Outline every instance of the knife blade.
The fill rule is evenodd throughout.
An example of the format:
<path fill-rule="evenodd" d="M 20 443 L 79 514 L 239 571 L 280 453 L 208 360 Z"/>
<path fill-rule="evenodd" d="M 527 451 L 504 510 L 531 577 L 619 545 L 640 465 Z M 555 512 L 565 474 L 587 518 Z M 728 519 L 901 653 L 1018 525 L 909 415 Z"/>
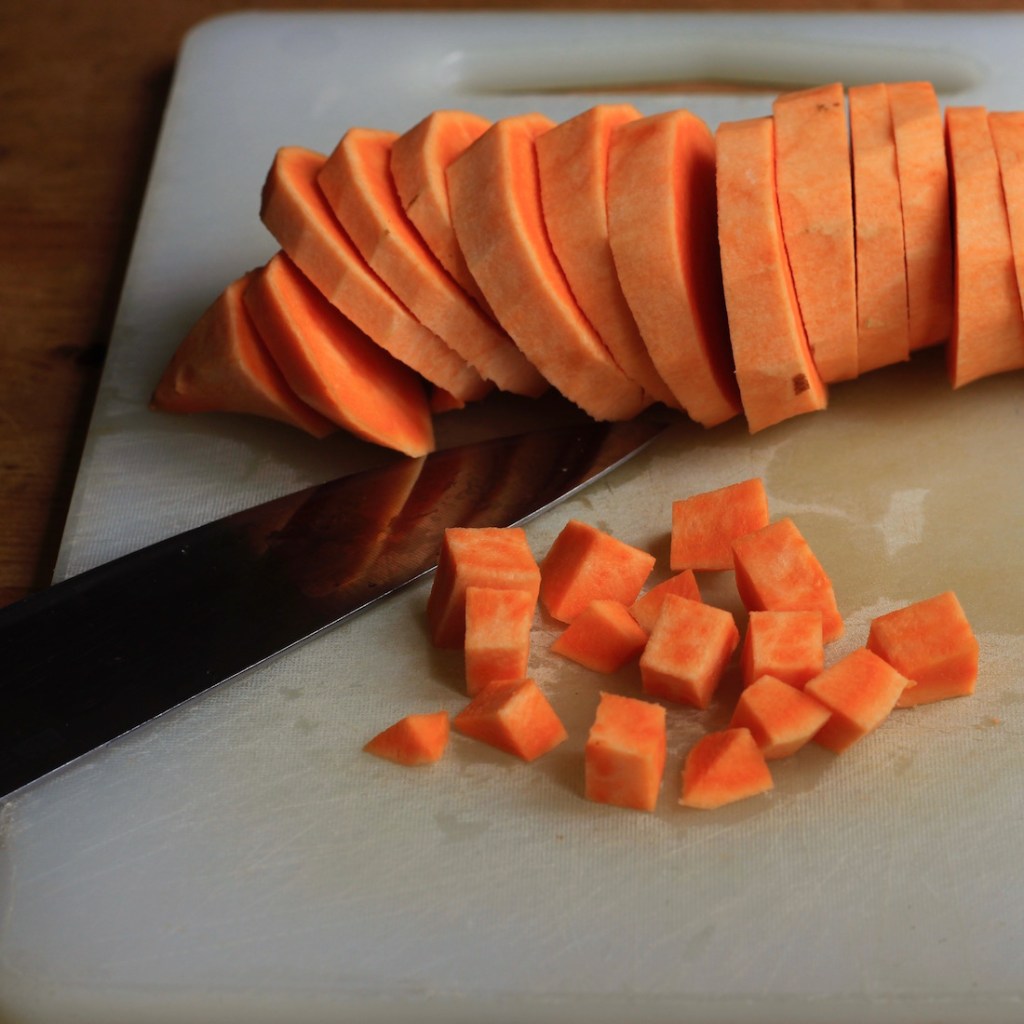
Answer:
<path fill-rule="evenodd" d="M 666 426 L 649 420 L 616 424 L 585 423 L 445 449 L 417 459 L 404 459 L 282 497 L 179 534 L 87 571 L 0 611 L 0 799 L 163 713 L 313 637 L 434 569 L 445 528 L 459 526 L 509 526 L 523 523 L 610 471 L 646 446 Z"/>

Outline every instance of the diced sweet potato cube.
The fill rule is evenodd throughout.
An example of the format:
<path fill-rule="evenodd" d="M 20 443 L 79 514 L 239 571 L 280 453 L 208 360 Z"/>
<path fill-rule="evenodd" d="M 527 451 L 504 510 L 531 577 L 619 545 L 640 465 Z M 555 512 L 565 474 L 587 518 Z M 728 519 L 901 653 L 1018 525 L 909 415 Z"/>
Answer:
<path fill-rule="evenodd" d="M 701 809 L 714 809 L 773 789 L 773 781 L 763 753 L 747 728 L 730 728 L 705 735 L 691 748 L 685 760 L 682 775 L 682 795 L 679 802 L 684 806 Z"/>
<path fill-rule="evenodd" d="M 784 518 L 734 541 L 733 550 L 737 589 L 747 610 L 819 610 L 822 614 L 823 641 L 828 644 L 842 635 L 843 623 L 839 613 L 831 581 L 806 540 L 791 519 Z"/>
<path fill-rule="evenodd" d="M 592 801 L 641 810 L 650 811 L 655 808 L 663 776 L 666 754 L 666 715 L 663 706 L 634 698 L 602 692 L 594 721 L 589 733 L 585 751 L 585 796 Z"/>
<path fill-rule="evenodd" d="M 905 687 L 913 684 L 872 651 L 863 647 L 856 649 L 806 684 L 804 692 L 818 700 L 832 712 L 829 720 L 814 737 L 815 742 L 838 754 L 877 728 L 888 716 Z"/>
<path fill-rule="evenodd" d="M 704 570 L 725 570 L 733 568 L 732 544 L 737 538 L 769 525 L 769 513 L 767 496 L 761 479 L 753 478 L 672 502 L 670 564 L 673 571 L 688 568 Z"/>
<path fill-rule="evenodd" d="M 946 592 L 877 617 L 870 626 L 867 647 L 916 684 L 901 695 L 896 705 L 906 707 L 974 693 L 978 673 L 979 646 L 960 604 L 953 592 Z"/>
<path fill-rule="evenodd" d="M 528 761 L 532 761 L 551 750 L 567 738 L 567 733 L 561 721 L 547 699 L 532 678 L 526 678 L 519 680 L 497 680 L 486 685 L 453 719 L 453 727 L 461 733 Z"/>
<path fill-rule="evenodd" d="M 470 586 L 466 590 L 466 630 L 464 647 L 467 692 L 473 697 L 488 683 L 495 680 L 521 679 L 526 677 L 530 645 L 530 634 L 537 596 L 529 591 Z"/>
<path fill-rule="evenodd" d="M 595 599 L 614 599 L 628 606 L 635 600 L 655 564 L 655 556 L 628 544 L 593 526 L 577 520 L 570 520 L 556 538 L 540 566 L 541 575 L 540 600 L 550 615 L 559 621 L 569 622 Z"/>
<path fill-rule="evenodd" d="M 640 659 L 641 676 L 644 692 L 651 696 L 691 704 L 699 708 L 706 708 L 739 641 L 739 633 L 733 617 L 728 611 L 686 598 L 671 595 L 666 598 L 654 629 Z"/>
<path fill-rule="evenodd" d="M 363 747 L 364 751 L 402 765 L 413 766 L 432 764 L 439 760 L 445 751 L 449 736 L 449 717 L 447 712 L 441 711 L 435 713 L 417 714 L 406 716 L 378 734 Z"/>
<path fill-rule="evenodd" d="M 744 685 L 748 686 L 761 676 L 770 675 L 801 689 L 807 681 L 820 673 L 824 667 L 824 650 L 821 613 L 817 610 L 804 611 L 754 611 L 750 613 L 741 656 L 741 663 Z"/>
<path fill-rule="evenodd" d="M 773 676 L 765 675 L 757 679 L 741 693 L 730 722 L 730 727 L 743 727 L 749 729 L 765 757 L 770 760 L 790 756 L 812 739 L 828 720 L 831 713 L 820 701 L 797 688 Z"/>
<path fill-rule="evenodd" d="M 630 607 L 630 612 L 648 634 L 652 631 L 665 599 L 670 594 L 701 601 L 701 595 L 693 569 L 686 569 L 655 586 L 639 597 Z"/>
<path fill-rule="evenodd" d="M 614 672 L 640 654 L 647 642 L 648 634 L 621 602 L 610 600 L 595 600 L 576 616 L 551 646 L 551 650 L 595 671 L 609 673 Z"/>
<path fill-rule="evenodd" d="M 446 530 L 437 568 L 427 604 L 427 616 L 433 645 L 444 648 L 458 648 L 463 645 L 465 633 L 465 593 L 468 586 L 523 590 L 537 596 L 540 584 L 540 570 L 529 548 L 524 530 L 518 527 L 500 528 L 450 528 Z"/>

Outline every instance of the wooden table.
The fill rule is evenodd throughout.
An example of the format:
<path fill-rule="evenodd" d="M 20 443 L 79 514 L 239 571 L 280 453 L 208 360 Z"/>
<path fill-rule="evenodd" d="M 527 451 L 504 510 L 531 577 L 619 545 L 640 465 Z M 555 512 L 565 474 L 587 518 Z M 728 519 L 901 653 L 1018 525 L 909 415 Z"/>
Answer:
<path fill-rule="evenodd" d="M 0 7 L 0 249 L 0 523 L 0 605 L 46 586 L 50 579 L 141 200 L 179 43 L 189 27 L 207 16 L 264 5 L 243 0 L 5 0 Z M 996 0 L 988 3 L 869 0 L 849 2 L 653 2 L 643 7 L 694 9 L 1024 9 L 1024 0 Z M 543 0 L 492 3 L 448 3 L 447 7 L 636 7 L 628 2 L 544 4 Z M 350 8 L 431 8 L 439 5 L 420 2 L 335 4 Z M 277 0 L 273 7 L 295 9 L 311 4 Z"/>

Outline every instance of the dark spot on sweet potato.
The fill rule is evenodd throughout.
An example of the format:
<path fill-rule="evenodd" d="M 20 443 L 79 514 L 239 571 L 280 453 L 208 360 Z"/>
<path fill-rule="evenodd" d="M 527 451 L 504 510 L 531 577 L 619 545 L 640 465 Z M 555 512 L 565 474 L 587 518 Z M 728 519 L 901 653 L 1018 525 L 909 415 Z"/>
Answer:
<path fill-rule="evenodd" d="M 794 394 L 798 395 L 810 388 L 810 383 L 806 375 L 802 373 L 794 375 L 793 380 Z"/>

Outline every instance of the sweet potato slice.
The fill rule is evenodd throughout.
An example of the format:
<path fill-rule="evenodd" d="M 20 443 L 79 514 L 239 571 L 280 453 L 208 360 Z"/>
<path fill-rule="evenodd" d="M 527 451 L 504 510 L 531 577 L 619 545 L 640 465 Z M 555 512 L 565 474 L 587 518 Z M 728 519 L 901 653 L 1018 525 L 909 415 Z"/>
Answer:
<path fill-rule="evenodd" d="M 672 523 L 670 553 L 671 569 L 727 570 L 733 567 L 732 541 L 769 523 L 768 498 L 761 478 L 752 478 L 674 501 L 672 505 Z"/>
<path fill-rule="evenodd" d="M 959 387 L 986 376 L 1024 367 L 1024 319 L 1014 265 L 1012 244 L 1000 173 L 985 107 L 946 107 L 947 144 L 951 169 L 955 231 L 954 324 L 947 352 L 948 370 L 953 387 Z"/>
<path fill-rule="evenodd" d="M 512 341 L 457 284 L 431 252 L 404 213 L 391 176 L 390 159 L 396 133 L 364 128 L 348 129 L 317 175 L 318 184 L 345 232 L 371 268 L 422 324 L 432 331 L 482 375 L 503 390 L 534 397 L 546 390 L 547 384 Z"/>
<path fill-rule="evenodd" d="M 741 669 L 745 686 L 749 686 L 762 676 L 771 676 L 801 690 L 808 680 L 819 674 L 824 669 L 824 647 L 822 629 L 822 615 L 820 610 L 756 611 L 749 612 L 747 629 L 741 654 Z"/>
<path fill-rule="evenodd" d="M 405 766 L 419 766 L 433 764 L 440 760 L 447 746 L 450 733 L 449 714 L 444 711 L 406 716 L 371 739 L 364 747 L 364 751 Z"/>
<path fill-rule="evenodd" d="M 204 313 L 181 342 L 157 384 L 151 400 L 151 408 L 178 413 L 208 412 L 212 411 L 245 413 L 271 418 L 297 427 L 317 437 L 324 437 L 336 430 L 337 425 L 319 414 L 299 398 L 288 385 L 255 328 L 242 299 L 251 277 L 251 272 L 231 283 Z"/>
<path fill-rule="evenodd" d="M 629 611 L 649 635 L 652 631 L 665 600 L 670 594 L 700 601 L 701 595 L 694 572 L 688 568 L 653 587 L 634 601 Z"/>
<path fill-rule="evenodd" d="M 1024 304 L 1024 111 L 994 112 L 989 114 L 989 126 L 999 166 L 1019 294 Z"/>
<path fill-rule="evenodd" d="M 533 365 L 559 392 L 597 420 L 630 419 L 649 402 L 641 388 L 624 374 L 577 305 L 548 239 L 540 199 L 534 138 L 554 125 L 550 120 L 536 113 L 498 120 L 450 165 L 447 176 L 454 228 L 467 264 L 495 315 Z"/>
<path fill-rule="evenodd" d="M 909 322 L 909 342 L 911 351 L 948 340 L 952 325 L 953 289 L 953 262 L 949 199 L 949 170 L 946 157 L 942 116 L 934 88 L 930 82 L 904 82 L 887 84 L 895 140 L 905 244 Z"/>
<path fill-rule="evenodd" d="M 647 642 L 648 634 L 632 615 L 626 605 L 614 600 L 599 599 L 593 601 L 568 625 L 551 646 L 551 650 L 597 672 L 614 673 L 640 654 Z"/>
<path fill-rule="evenodd" d="M 799 309 L 784 244 L 776 194 L 773 121 L 769 117 L 721 123 L 716 133 L 718 212 L 722 272 L 737 379 L 750 431 L 754 432 L 801 413 L 824 409 L 827 399 L 826 388 L 813 361 Z"/>
<path fill-rule="evenodd" d="M 496 680 L 522 679 L 526 676 L 529 656 L 531 627 L 537 600 L 536 593 L 524 590 L 471 586 L 465 591 L 465 636 L 464 645 L 467 694 L 474 697 L 487 684 Z"/>
<path fill-rule="evenodd" d="M 741 693 L 730 722 L 730 728 L 748 728 L 767 760 L 779 759 L 793 755 L 814 737 L 829 719 L 831 712 L 815 698 L 771 675 L 762 675 Z"/>
<path fill-rule="evenodd" d="M 476 370 L 432 332 L 425 328 L 375 275 L 340 226 L 315 181 L 326 158 L 321 154 L 299 147 L 284 147 L 277 152 L 263 189 L 261 216 L 274 238 L 303 273 L 333 305 L 381 347 L 436 386 L 441 387 L 463 402 L 474 402 L 492 389 Z"/>
<path fill-rule="evenodd" d="M 652 397 L 673 407 L 678 404 L 653 364 L 622 291 L 609 242 L 607 199 L 608 155 L 611 132 L 618 125 L 642 116 L 631 104 L 606 104 L 595 106 L 539 135 L 536 142 L 543 213 L 551 244 L 575 298 L 620 367 Z"/>
<path fill-rule="evenodd" d="M 405 212 L 427 245 L 456 282 L 486 310 L 486 303 L 465 262 L 453 229 L 446 176 L 448 166 L 491 125 L 491 121 L 474 113 L 453 109 L 434 110 L 394 141 L 391 154 L 391 173 Z"/>
<path fill-rule="evenodd" d="M 687 754 L 682 774 L 682 793 L 679 803 L 688 807 L 700 809 L 713 809 L 769 791 L 773 788 L 773 781 L 764 756 L 749 730 L 737 727 L 710 733 L 701 738 Z"/>
<path fill-rule="evenodd" d="M 585 748 L 585 796 L 592 801 L 650 812 L 655 808 L 662 781 L 666 756 L 666 713 L 663 707 L 654 703 L 615 694 L 602 693 Z"/>
<path fill-rule="evenodd" d="M 777 189 L 783 235 L 792 270 L 795 289 L 811 352 L 823 381 L 829 383 L 857 376 L 857 316 L 852 184 L 846 106 L 841 83 L 831 84 L 782 94 L 774 101 Z"/>
<path fill-rule="evenodd" d="M 244 294 L 246 306 L 286 380 L 300 398 L 329 419 L 359 437 L 415 457 L 434 449 L 433 424 L 421 378 L 370 340 L 325 299 L 281 251 L 251 278 Z"/>
<path fill-rule="evenodd" d="M 714 139 L 704 122 L 686 110 L 676 110 L 622 123 L 614 131 L 610 142 L 607 191 L 609 238 L 619 281 L 652 361 L 680 407 L 703 426 L 714 426 L 740 414 L 740 404 L 733 373 L 716 240 Z"/>
<path fill-rule="evenodd" d="M 888 94 L 884 83 L 850 87 L 849 94 L 851 139 L 854 192 L 858 328 L 858 373 L 908 359 L 910 350 L 906 268 L 902 214 L 894 132 Z"/>

